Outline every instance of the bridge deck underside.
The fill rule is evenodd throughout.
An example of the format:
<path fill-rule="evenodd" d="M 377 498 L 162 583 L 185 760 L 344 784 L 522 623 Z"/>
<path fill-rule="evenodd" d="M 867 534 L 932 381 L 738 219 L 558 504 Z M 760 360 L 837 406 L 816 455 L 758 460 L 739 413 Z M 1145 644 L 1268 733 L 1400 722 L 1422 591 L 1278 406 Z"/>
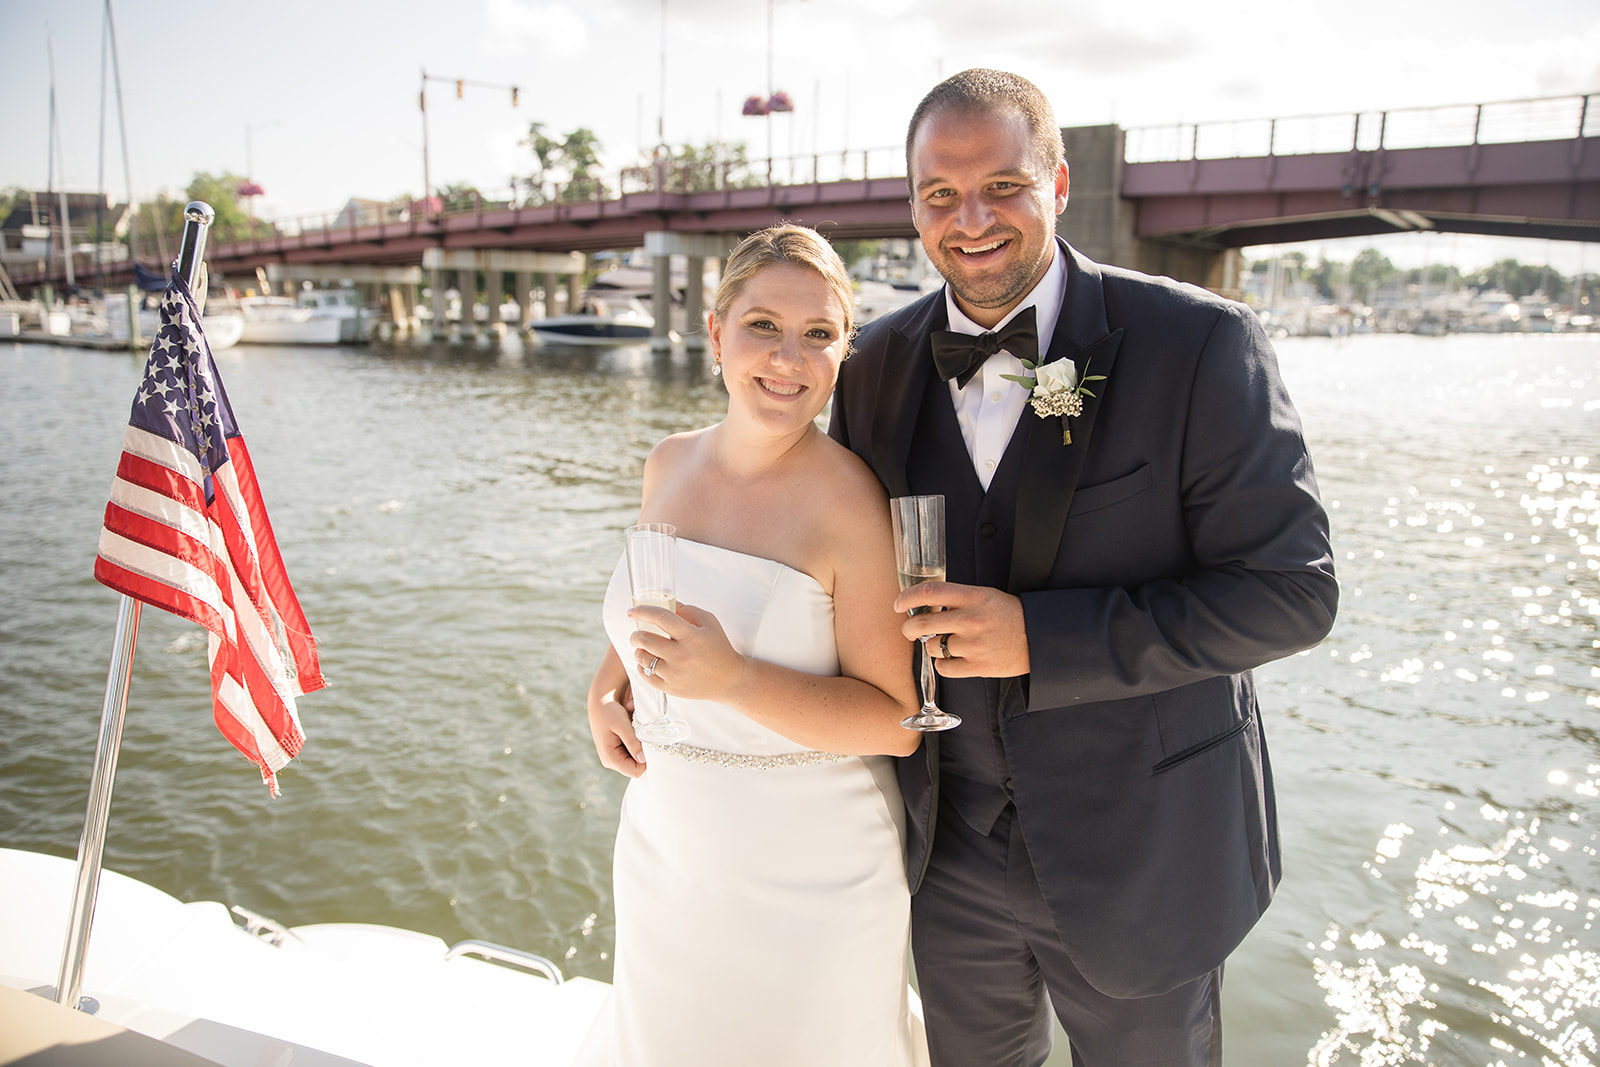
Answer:
<path fill-rule="evenodd" d="M 1387 151 L 1129 164 L 1124 168 L 1122 192 L 1137 205 L 1136 233 L 1142 237 L 1193 240 L 1221 248 L 1422 230 L 1600 242 L 1600 147 L 1590 139 Z"/>

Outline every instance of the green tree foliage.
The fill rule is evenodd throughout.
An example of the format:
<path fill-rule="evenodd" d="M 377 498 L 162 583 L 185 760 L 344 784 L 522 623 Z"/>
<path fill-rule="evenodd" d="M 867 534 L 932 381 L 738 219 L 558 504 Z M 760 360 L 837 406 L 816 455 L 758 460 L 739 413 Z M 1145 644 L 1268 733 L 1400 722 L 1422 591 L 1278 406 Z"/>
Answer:
<path fill-rule="evenodd" d="M 1367 248 L 1358 253 L 1350 265 L 1348 277 L 1352 292 L 1365 303 L 1371 303 L 1374 293 L 1398 273 L 1391 261 L 1377 249 Z"/>
<path fill-rule="evenodd" d="M 569 202 L 603 198 L 608 190 L 600 176 L 599 154 L 602 143 L 592 130 L 581 126 L 558 141 L 546 133 L 544 122 L 530 123 L 528 136 L 521 142 L 533 151 L 536 167 L 535 174 L 520 180 L 519 184 L 525 191 L 525 203 L 534 206 L 555 202 Z"/>
<path fill-rule="evenodd" d="M 1477 288 L 1505 291 L 1516 299 L 1522 299 L 1540 290 L 1552 298 L 1559 298 L 1565 295 L 1571 287 L 1571 282 L 1554 269 L 1542 265 L 1526 264 L 1507 258 L 1497 262 L 1468 276 L 1468 283 Z"/>
<path fill-rule="evenodd" d="M 446 213 L 474 210 L 483 197 L 475 186 L 464 184 L 450 184 L 435 190 L 435 196 L 439 198 Z"/>
<path fill-rule="evenodd" d="M 707 141 L 699 145 L 687 143 L 666 149 L 664 177 L 666 190 L 676 192 L 700 192 L 731 188 L 747 188 L 765 185 L 765 176 L 751 173 L 747 149 L 743 143 Z"/>
<path fill-rule="evenodd" d="M 226 240 L 234 236 L 244 237 L 252 232 L 252 220 L 245 206 L 240 204 L 236 190 L 246 179 L 229 171 L 214 175 L 208 172 L 196 172 L 186 190 L 187 201 L 202 201 L 210 205 L 216 214 L 211 232 Z"/>

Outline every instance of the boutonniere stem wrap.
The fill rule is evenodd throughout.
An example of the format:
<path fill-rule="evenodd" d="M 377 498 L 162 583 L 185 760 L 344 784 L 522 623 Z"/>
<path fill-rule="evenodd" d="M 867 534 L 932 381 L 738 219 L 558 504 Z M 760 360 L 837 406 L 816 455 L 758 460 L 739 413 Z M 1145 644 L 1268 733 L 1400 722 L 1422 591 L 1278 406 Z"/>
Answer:
<path fill-rule="evenodd" d="M 1105 380 L 1105 375 L 1090 375 L 1079 379 L 1075 362 L 1069 359 L 1062 359 L 1041 365 L 1025 360 L 1021 361 L 1024 367 L 1033 373 L 1033 377 L 1005 374 L 1001 376 L 1027 387 L 1031 393 L 1030 402 L 1039 418 L 1061 417 L 1063 432 L 1063 445 L 1070 445 L 1072 440 L 1070 420 L 1082 414 L 1085 396 L 1094 397 L 1094 393 L 1087 388 L 1087 383 Z"/>

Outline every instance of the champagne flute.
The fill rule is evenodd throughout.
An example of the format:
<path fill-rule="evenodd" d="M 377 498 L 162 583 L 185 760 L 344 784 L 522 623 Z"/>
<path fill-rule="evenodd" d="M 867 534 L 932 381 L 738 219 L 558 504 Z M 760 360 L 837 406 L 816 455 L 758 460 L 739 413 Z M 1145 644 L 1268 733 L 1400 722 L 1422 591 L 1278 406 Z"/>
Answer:
<path fill-rule="evenodd" d="M 671 524 L 651 523 L 632 526 L 624 530 L 626 557 L 633 607 L 650 606 L 676 612 L 675 564 L 676 528 Z M 670 716 L 666 692 L 661 692 L 661 713 L 649 722 L 635 722 L 635 734 L 641 741 L 664 746 L 678 743 L 690 736 L 687 723 Z M 666 636 L 658 627 L 640 623 L 638 628 Z"/>
<path fill-rule="evenodd" d="M 901 591 L 926 581 L 945 581 L 946 566 L 944 498 L 941 494 L 893 498 L 890 503 L 899 584 Z M 936 671 L 924 637 L 922 641 L 921 672 L 922 703 L 919 712 L 900 721 L 904 728 L 926 732 L 947 730 L 961 724 L 961 717 L 938 708 L 935 702 Z M 924 606 L 911 609 L 909 615 L 915 615 L 943 609 Z"/>

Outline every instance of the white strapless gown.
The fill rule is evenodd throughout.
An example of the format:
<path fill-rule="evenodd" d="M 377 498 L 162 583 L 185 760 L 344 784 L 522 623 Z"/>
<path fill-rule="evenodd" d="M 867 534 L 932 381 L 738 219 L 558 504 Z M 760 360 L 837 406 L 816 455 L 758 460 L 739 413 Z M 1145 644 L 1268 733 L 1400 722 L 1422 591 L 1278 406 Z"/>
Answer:
<path fill-rule="evenodd" d="M 628 784 L 613 858 L 617 943 L 614 988 L 575 1062 L 585 1067 L 912 1067 L 927 1064 L 926 1039 L 907 984 L 909 914 L 902 803 L 890 757 L 831 757 L 805 749 L 722 705 L 674 698 L 673 714 L 691 724 L 692 736 L 680 747 L 647 749 L 647 772 Z M 715 613 L 735 648 L 747 655 L 821 676 L 839 674 L 832 601 L 814 579 L 776 562 L 680 539 L 677 554 L 679 600 Z M 620 564 L 607 591 L 603 614 L 608 635 L 631 674 L 639 722 L 658 715 L 660 695 L 639 678 L 625 611 L 631 606 L 625 567 Z"/>

